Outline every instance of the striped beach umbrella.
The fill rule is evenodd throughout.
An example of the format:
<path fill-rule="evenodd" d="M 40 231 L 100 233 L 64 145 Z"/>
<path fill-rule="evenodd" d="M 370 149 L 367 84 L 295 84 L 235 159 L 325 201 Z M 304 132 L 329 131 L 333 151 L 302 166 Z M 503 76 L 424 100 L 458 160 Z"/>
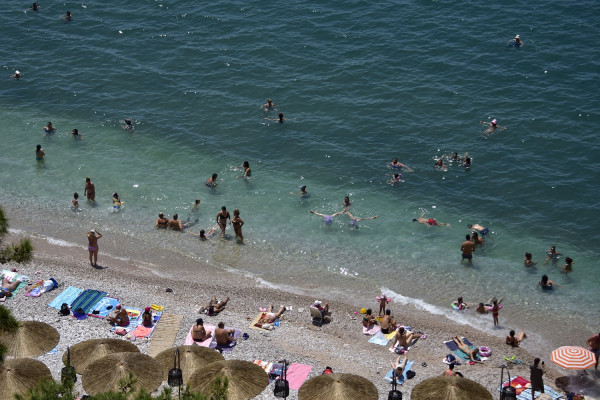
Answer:
<path fill-rule="evenodd" d="M 588 350 L 577 346 L 563 346 L 551 352 L 551 361 L 564 368 L 571 369 L 585 369 L 595 365 L 595 354 Z"/>

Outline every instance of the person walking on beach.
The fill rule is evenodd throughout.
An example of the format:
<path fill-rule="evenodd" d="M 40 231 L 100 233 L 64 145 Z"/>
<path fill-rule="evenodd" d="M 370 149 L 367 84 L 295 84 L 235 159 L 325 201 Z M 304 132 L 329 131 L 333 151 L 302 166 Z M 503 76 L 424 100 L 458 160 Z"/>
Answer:
<path fill-rule="evenodd" d="M 544 363 L 543 361 L 541 367 L 539 366 L 540 360 L 539 358 L 535 358 L 533 363 L 530 367 L 530 378 L 531 386 L 532 400 L 535 400 L 535 391 L 539 392 L 544 393 L 543 375 L 544 371 Z"/>
<path fill-rule="evenodd" d="M 225 206 L 222 206 L 221 211 L 217 214 L 216 219 L 216 221 L 219 226 L 221 230 L 221 237 L 225 237 L 225 232 L 228 218 L 231 225 L 231 217 Z M 240 229 L 241 231 L 241 226 Z"/>
<path fill-rule="evenodd" d="M 98 239 L 102 237 L 102 235 L 94 229 L 91 229 L 87 234 L 88 242 L 88 246 L 90 263 L 93 267 L 97 266 L 98 249 Z M 93 262 L 92 260 L 93 257 Z"/>
<path fill-rule="evenodd" d="M 598 370 L 598 364 L 600 356 L 600 333 L 589 338 L 586 343 L 589 347 L 590 348 L 588 349 L 594 353 L 596 357 L 595 370 Z"/>
<path fill-rule="evenodd" d="M 85 182 L 86 180 L 84 191 L 84 196 L 87 196 L 88 201 L 94 202 L 95 200 L 95 186 L 89 177 L 86 177 Z"/>
<path fill-rule="evenodd" d="M 461 247 L 462 255 L 461 263 L 464 259 L 467 259 L 470 265 L 472 262 L 472 254 L 475 250 L 475 244 L 471 241 L 471 237 L 468 233 L 465 238 L 467 239 L 462 243 Z"/>
<path fill-rule="evenodd" d="M 235 234 L 236 238 L 239 237 L 240 239 L 240 243 L 243 243 L 244 240 L 242 232 L 242 226 L 244 225 L 244 221 L 240 218 L 240 213 L 239 209 L 235 209 L 234 212 L 234 216 L 232 220 L 231 221 Z"/>
<path fill-rule="evenodd" d="M 43 148 L 42 149 L 40 144 L 39 143 L 36 147 L 36 160 L 38 161 L 42 161 L 45 155 L 45 152 Z"/>

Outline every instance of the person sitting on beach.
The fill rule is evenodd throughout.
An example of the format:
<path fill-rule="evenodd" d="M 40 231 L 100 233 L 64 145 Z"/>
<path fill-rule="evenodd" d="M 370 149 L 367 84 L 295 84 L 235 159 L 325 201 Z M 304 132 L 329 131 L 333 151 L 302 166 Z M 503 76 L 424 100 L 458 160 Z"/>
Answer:
<path fill-rule="evenodd" d="M 168 228 L 174 230 L 181 231 L 184 229 L 184 225 L 178 219 L 178 214 L 174 214 L 172 219 L 168 221 Z"/>
<path fill-rule="evenodd" d="M 595 365 L 595 369 L 597 372 L 598 368 L 598 364 L 600 356 L 600 334 L 597 334 L 592 336 L 588 339 L 586 343 L 588 346 L 590 351 L 594 353 L 596 361 Z"/>
<path fill-rule="evenodd" d="M 350 200 L 348 196 L 346 196 L 343 201 L 342 203 L 342 207 L 346 209 L 352 207 L 352 202 L 351 204 Z"/>
<path fill-rule="evenodd" d="M 41 146 L 39 143 L 37 146 L 36 144 L 36 160 L 39 161 L 43 160 L 43 159 L 45 155 L 45 151 Z"/>
<path fill-rule="evenodd" d="M 476 347 L 472 349 L 466 344 L 465 344 L 463 340 L 457 336 L 455 336 L 454 338 L 453 336 L 453 341 L 457 344 L 458 348 L 462 351 L 468 356 L 471 361 L 478 363 L 484 363 L 481 361 L 476 359 L 477 356 L 480 350 Z"/>
<path fill-rule="evenodd" d="M 225 329 L 225 325 L 224 322 L 218 322 L 218 326 L 215 330 L 215 338 L 218 346 L 226 346 L 231 343 L 236 341 L 236 338 L 234 338 L 235 329 Z"/>
<path fill-rule="evenodd" d="M 515 331 L 513 330 L 512 329 L 506 337 L 506 343 L 507 345 L 511 345 L 513 347 L 519 347 L 520 343 L 521 342 L 528 336 L 521 330 L 518 335 L 515 335 Z"/>
<path fill-rule="evenodd" d="M 394 363 L 393 361 L 391 364 L 392 369 L 394 370 L 396 375 L 396 379 L 400 378 L 402 376 L 407 360 L 407 356 L 405 355 L 401 363 L 399 359 L 403 356 L 398 356 Z"/>
<path fill-rule="evenodd" d="M 274 313 L 273 310 L 273 305 L 270 305 L 267 310 L 264 316 L 259 319 L 258 323 L 263 324 L 269 324 L 275 322 L 283 313 L 286 309 L 286 307 L 282 305 L 278 311 Z"/>
<path fill-rule="evenodd" d="M 372 309 L 370 307 L 368 310 L 367 308 L 365 315 L 363 316 L 362 323 L 363 327 L 369 330 L 373 328 L 376 324 L 377 323 L 376 319 L 372 313 Z"/>
<path fill-rule="evenodd" d="M 209 179 L 205 182 L 205 185 L 209 187 L 214 188 L 217 186 L 217 173 L 213 173 Z"/>
<path fill-rule="evenodd" d="M 387 334 L 393 332 L 396 328 L 396 321 L 392 315 L 391 317 L 391 309 L 386 309 L 385 314 L 381 320 L 380 324 L 381 326 L 381 331 L 383 334 Z"/>
<path fill-rule="evenodd" d="M 477 232 L 473 232 L 472 235 L 472 240 L 475 246 L 476 245 L 483 245 L 485 242 L 479 235 Z"/>
<path fill-rule="evenodd" d="M 312 307 L 316 308 L 320 311 L 322 318 L 324 318 L 328 315 L 330 315 L 328 303 L 325 303 L 325 305 L 320 301 L 319 300 L 315 300 L 315 301 L 312 306 Z"/>
<path fill-rule="evenodd" d="M 543 288 L 541 289 L 551 289 L 556 286 L 557 287 L 559 286 L 549 279 L 547 275 L 543 275 L 540 282 L 537 284 Z"/>
<path fill-rule="evenodd" d="M 249 178 L 251 175 L 251 169 L 248 161 L 244 161 L 242 167 L 244 169 L 244 173 L 242 176 L 238 176 L 238 179 L 243 178 Z"/>
<path fill-rule="evenodd" d="M 226 305 L 229 300 L 229 296 L 223 301 L 218 301 L 215 295 L 205 308 L 205 311 L 207 315 L 212 316 L 216 315 L 222 311 L 226 308 Z"/>
<path fill-rule="evenodd" d="M 142 322 L 142 326 L 147 327 L 151 327 L 153 324 L 153 316 L 151 311 L 151 307 L 145 307 L 145 309 L 141 316 Z"/>
<path fill-rule="evenodd" d="M 164 213 L 160 212 L 158 215 L 158 217 L 155 224 L 155 227 L 161 229 L 167 229 L 169 226 L 169 221 L 168 219 L 164 217 Z"/>
<path fill-rule="evenodd" d="M 524 264 L 526 267 L 530 267 L 536 265 L 537 263 L 532 260 L 532 254 L 528 252 L 526 252 L 524 258 Z"/>
<path fill-rule="evenodd" d="M 107 321 L 113 325 L 124 327 L 129 325 L 129 317 L 127 311 L 118 303 L 114 310 L 111 311 L 107 317 Z"/>
<path fill-rule="evenodd" d="M 566 257 L 565 260 L 565 266 L 562 268 L 563 272 L 567 273 L 572 271 L 572 265 L 573 261 L 570 257 Z"/>
<path fill-rule="evenodd" d="M 132 124 L 132 120 L 128 118 L 125 118 L 124 121 L 125 125 L 122 125 L 122 128 L 131 131 L 129 132 L 133 132 L 135 128 L 136 127 Z"/>
<path fill-rule="evenodd" d="M 49 134 L 47 133 L 52 133 L 56 131 L 56 127 L 54 127 L 50 121 L 49 121 L 45 127 L 43 129 L 44 133 Z"/>
<path fill-rule="evenodd" d="M 400 327 L 397 332 L 395 336 L 394 343 L 392 347 L 403 347 L 406 349 L 408 349 L 413 341 L 414 340 L 418 339 L 424 335 L 420 333 L 415 333 L 408 331 L 403 327 Z"/>
<path fill-rule="evenodd" d="M 454 363 L 450 363 L 448 366 L 448 370 L 447 368 L 442 374 L 442 376 L 454 376 L 458 374 L 455 372 L 454 371 L 455 364 Z"/>
<path fill-rule="evenodd" d="M 412 220 L 414 221 L 412 222 L 416 222 L 430 226 L 450 226 L 452 225 L 443 222 L 439 222 L 432 218 L 428 219 L 424 218 L 425 212 L 421 212 L 423 213 L 417 218 Z"/>
<path fill-rule="evenodd" d="M 331 215 L 328 215 L 316 212 L 312 210 L 310 210 L 310 213 L 313 214 L 323 217 L 326 224 L 331 224 L 333 217 L 334 217 L 341 214 L 345 212 L 347 210 L 343 210 L 339 212 L 335 213 Z"/>
<path fill-rule="evenodd" d="M 468 309 L 469 307 L 469 305 L 463 301 L 463 297 L 458 297 L 457 301 L 455 301 L 452 303 L 454 307 L 455 307 L 460 310 Z"/>
<path fill-rule="evenodd" d="M 556 251 L 556 246 L 551 246 L 551 247 L 547 252 L 547 256 L 544 262 L 544 265 L 548 263 L 548 261 L 552 260 L 552 263 L 556 265 L 557 261 L 560 257 L 561 253 Z"/>
<path fill-rule="evenodd" d="M 350 218 L 349 226 L 352 228 L 357 228 L 358 226 L 358 222 L 364 220 L 372 220 L 378 218 L 378 216 L 368 217 L 363 218 L 361 217 L 355 217 L 348 209 L 344 209 L 342 212 L 346 213 Z"/>
<path fill-rule="evenodd" d="M 203 325 L 203 320 L 202 318 L 198 318 L 195 325 L 193 325 L 192 330 L 191 336 L 194 341 L 198 342 L 202 342 L 206 340 L 212 336 L 212 333 L 209 331 L 207 332 Z"/>

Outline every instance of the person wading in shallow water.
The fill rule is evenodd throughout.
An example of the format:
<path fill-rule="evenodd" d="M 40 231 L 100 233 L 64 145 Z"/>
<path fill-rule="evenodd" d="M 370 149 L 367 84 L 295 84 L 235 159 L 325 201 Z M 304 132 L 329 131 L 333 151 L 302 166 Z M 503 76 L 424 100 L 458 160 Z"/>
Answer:
<path fill-rule="evenodd" d="M 98 239 L 102 237 L 102 234 L 93 229 L 87 233 L 90 264 L 93 266 L 97 266 L 98 249 L 98 242 L 97 244 Z M 93 257 L 93 262 L 92 260 Z"/>

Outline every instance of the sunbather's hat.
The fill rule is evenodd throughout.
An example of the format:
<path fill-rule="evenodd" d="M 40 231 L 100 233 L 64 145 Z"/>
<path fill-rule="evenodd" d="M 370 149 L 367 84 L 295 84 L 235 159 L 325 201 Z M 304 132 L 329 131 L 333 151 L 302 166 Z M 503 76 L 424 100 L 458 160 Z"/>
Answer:
<path fill-rule="evenodd" d="M 115 308 L 117 309 L 121 309 L 122 305 L 121 307 L 121 304 L 117 304 Z"/>
<path fill-rule="evenodd" d="M 406 372 L 406 377 L 407 379 L 411 379 L 415 377 L 416 373 L 412 370 L 410 370 Z"/>
<path fill-rule="evenodd" d="M 314 303 L 314 305 L 318 306 L 322 304 L 322 302 L 318 300 L 315 300 Z"/>
<path fill-rule="evenodd" d="M 150 312 L 151 308 L 152 307 L 147 306 L 149 307 L 145 307 L 145 312 Z"/>

